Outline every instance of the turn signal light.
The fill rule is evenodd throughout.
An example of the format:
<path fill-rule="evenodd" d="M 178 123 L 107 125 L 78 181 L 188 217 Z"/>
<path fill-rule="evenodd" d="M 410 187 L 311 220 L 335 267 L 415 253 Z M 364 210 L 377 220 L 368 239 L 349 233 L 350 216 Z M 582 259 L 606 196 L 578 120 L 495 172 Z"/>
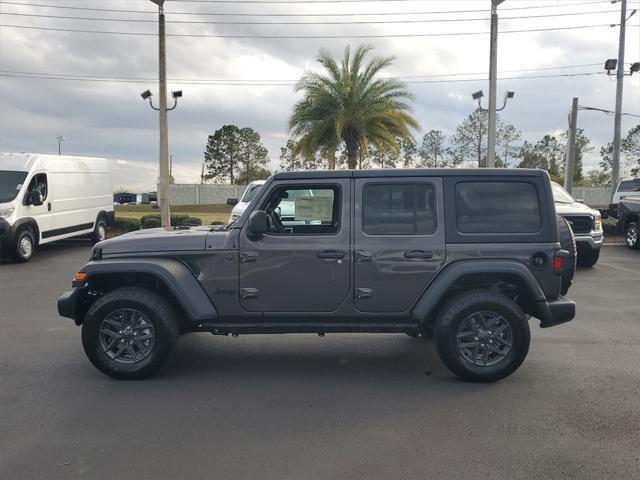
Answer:
<path fill-rule="evenodd" d="M 85 272 L 77 272 L 74 277 L 72 283 L 72 287 L 74 288 L 79 287 L 84 285 L 88 279 L 88 274 Z"/>

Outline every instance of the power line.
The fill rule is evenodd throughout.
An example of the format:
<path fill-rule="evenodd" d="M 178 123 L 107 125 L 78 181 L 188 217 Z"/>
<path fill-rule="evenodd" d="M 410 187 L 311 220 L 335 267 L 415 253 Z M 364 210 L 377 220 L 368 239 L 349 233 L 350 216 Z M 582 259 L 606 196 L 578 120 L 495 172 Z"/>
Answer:
<path fill-rule="evenodd" d="M 95 78 L 91 77 L 59 76 L 53 76 L 48 74 L 38 75 L 32 75 L 0 72 L 0 77 L 15 78 L 26 78 L 46 80 L 76 81 L 95 82 L 118 83 L 132 83 L 139 84 L 154 80 L 148 79 L 131 79 L 112 77 Z M 182 81 L 170 80 L 177 83 L 189 85 L 212 86 L 292 86 L 298 83 L 289 81 L 285 82 L 278 82 L 248 83 L 240 81 L 213 82 L 211 81 Z M 598 71 L 596 72 L 591 72 L 560 74 L 502 77 L 497 80 L 511 80 L 534 79 L 550 78 L 573 77 L 604 75 L 605 72 Z M 461 79 L 431 80 L 408 80 L 404 83 L 413 84 L 461 83 L 474 82 L 484 82 L 488 78 Z"/>
<path fill-rule="evenodd" d="M 453 22 L 486 21 L 488 17 L 480 18 L 442 19 L 419 19 L 397 20 L 375 20 L 353 21 L 325 21 L 319 22 L 297 21 L 264 22 L 258 21 L 235 21 L 219 20 L 215 21 L 203 20 L 167 20 L 166 23 L 181 24 L 213 24 L 236 25 L 341 25 L 364 24 L 399 24 L 414 23 Z M 157 23 L 156 19 L 126 19 L 95 17 L 86 17 L 54 15 L 8 12 L 0 12 L 0 15 L 43 18 L 58 19 L 81 20 L 116 22 L 151 23 Z M 521 16 L 501 17 L 501 20 L 532 19 L 542 18 L 597 14 L 618 13 L 618 10 L 608 10 L 604 11 L 582 12 Z"/>
<path fill-rule="evenodd" d="M 395 12 L 364 13 L 238 13 L 218 12 L 214 13 L 210 12 L 181 12 L 167 11 L 167 14 L 174 15 L 222 16 L 278 17 L 315 17 L 382 16 L 413 15 L 428 15 L 466 13 L 487 13 L 486 9 L 468 9 L 462 10 Z M 115 9 L 92 7 L 84 7 L 29 3 L 1 0 L 0 4 L 74 10 L 89 11 L 127 13 L 144 14 L 150 14 L 157 15 L 157 12 L 152 10 L 137 10 Z M 608 0 L 596 0 L 592 1 L 579 3 L 565 3 L 550 5 L 538 5 L 515 7 L 504 7 L 500 9 L 502 11 L 519 10 L 525 10 L 545 8 L 553 8 L 591 5 L 611 2 Z"/>
<path fill-rule="evenodd" d="M 0 72 L 10 74 L 37 75 L 43 76 L 66 77 L 80 77 L 94 79 L 121 79 L 145 81 L 155 81 L 156 77 L 134 77 L 112 76 L 89 75 L 45 72 L 36 72 L 9 70 L 2 69 Z M 205 78 L 201 79 L 183 78 L 175 77 L 169 80 L 176 82 L 198 82 L 202 81 L 211 82 L 248 82 L 271 82 L 290 83 L 295 84 L 298 80 L 290 79 L 210 79 Z M 452 73 L 424 75 L 381 77 L 383 79 L 389 79 L 389 78 L 402 80 L 407 79 L 432 78 L 477 75 L 488 75 L 488 72 L 450 72 Z M 514 73 L 542 71 L 598 66 L 602 63 L 593 63 L 591 64 L 586 64 L 544 67 L 521 69 L 503 70 L 498 73 Z"/>
<path fill-rule="evenodd" d="M 580 106 L 578 106 L 578 110 L 582 110 L 597 111 L 602 112 L 608 115 L 615 115 L 615 112 L 613 111 L 603 109 L 594 107 Z M 621 115 L 635 117 L 640 118 L 640 115 L 622 112 Z"/>
<path fill-rule="evenodd" d="M 407 38 L 430 37 L 459 36 L 468 36 L 487 35 L 491 32 L 444 32 L 442 33 L 412 34 L 360 34 L 338 35 L 263 35 L 241 34 L 193 34 L 175 33 L 165 35 L 169 37 L 214 38 L 240 38 L 263 39 L 334 39 L 357 38 Z M 76 33 L 103 34 L 140 36 L 157 36 L 157 33 L 134 32 L 120 31 L 106 31 L 94 30 L 72 29 L 5 24 L 0 24 L 0 27 L 9 28 L 28 29 Z M 618 25 L 616 24 L 600 24 L 598 25 L 587 25 L 530 29 L 508 30 L 501 30 L 501 34 L 521 33 L 581 29 L 609 27 Z"/>

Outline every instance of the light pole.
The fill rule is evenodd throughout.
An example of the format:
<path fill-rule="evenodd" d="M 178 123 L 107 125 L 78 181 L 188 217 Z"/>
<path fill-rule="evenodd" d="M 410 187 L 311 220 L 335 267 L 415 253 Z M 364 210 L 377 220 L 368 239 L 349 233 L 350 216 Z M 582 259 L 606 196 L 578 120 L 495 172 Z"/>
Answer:
<path fill-rule="evenodd" d="M 60 137 L 57 137 L 58 145 L 58 155 L 61 155 L 61 144 L 65 139 L 66 138 L 62 136 L 58 136 Z"/>
<path fill-rule="evenodd" d="M 504 110 L 507 104 L 508 100 L 514 98 L 516 92 L 510 91 L 506 91 L 504 97 L 502 107 L 496 109 L 495 98 L 495 94 L 494 92 L 493 113 L 493 134 L 491 134 L 491 127 L 492 123 L 491 116 L 491 108 L 487 109 L 484 109 L 481 104 L 481 99 L 484 95 L 483 90 L 472 93 L 472 98 L 478 102 L 478 109 L 483 112 L 489 111 L 489 137 L 486 168 L 495 168 L 495 150 L 496 112 Z M 490 164 L 489 158 L 491 149 L 493 149 L 493 157 Z M 493 138 L 493 144 L 491 141 Z"/>
<path fill-rule="evenodd" d="M 168 131 L 167 104 L 166 67 L 166 46 L 164 4 L 165 0 L 151 0 L 154 4 L 158 5 L 159 17 L 159 101 L 159 118 L 160 140 L 159 151 L 160 155 L 159 162 L 159 177 L 158 200 L 160 206 L 161 220 L 162 227 L 170 227 L 169 186 Z M 143 94 L 143 99 L 152 97 L 148 91 Z"/>
<path fill-rule="evenodd" d="M 493 168 L 495 165 L 496 125 L 496 100 L 497 78 L 497 52 L 498 30 L 498 20 L 497 7 L 506 0 L 491 0 L 491 18 L 490 41 L 490 73 L 489 104 L 488 135 L 487 164 L 487 168 Z"/>
<path fill-rule="evenodd" d="M 617 64 L 618 67 L 616 77 L 617 82 L 614 121 L 614 130 L 612 160 L 611 196 L 612 201 L 616 190 L 619 179 L 620 151 L 621 137 L 621 120 L 622 110 L 624 70 L 625 42 L 625 32 L 627 19 L 626 14 L 627 0 L 621 0 L 621 14 L 619 38 L 619 44 Z M 616 61 L 609 59 L 605 64 L 605 69 L 609 71 L 615 68 Z M 635 9 L 629 18 L 636 13 Z"/>

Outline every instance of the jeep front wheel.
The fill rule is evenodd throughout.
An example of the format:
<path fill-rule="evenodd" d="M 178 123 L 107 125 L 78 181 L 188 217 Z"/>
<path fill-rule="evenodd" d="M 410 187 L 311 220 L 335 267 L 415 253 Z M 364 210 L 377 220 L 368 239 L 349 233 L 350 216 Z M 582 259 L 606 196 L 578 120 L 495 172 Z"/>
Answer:
<path fill-rule="evenodd" d="M 437 351 L 444 364 L 454 373 L 466 380 L 478 382 L 494 382 L 511 374 L 522 364 L 528 352 L 530 341 L 530 332 L 527 318 L 516 303 L 502 294 L 483 290 L 475 290 L 457 295 L 444 305 L 437 316 L 434 330 Z"/>
<path fill-rule="evenodd" d="M 173 350 L 178 338 L 178 324 L 171 308 L 164 299 L 152 291 L 135 287 L 127 287 L 114 290 L 104 295 L 93 304 L 85 316 L 82 328 L 82 341 L 85 352 L 89 359 L 96 368 L 107 375 L 117 379 L 141 379 L 151 376 L 162 366 Z"/>

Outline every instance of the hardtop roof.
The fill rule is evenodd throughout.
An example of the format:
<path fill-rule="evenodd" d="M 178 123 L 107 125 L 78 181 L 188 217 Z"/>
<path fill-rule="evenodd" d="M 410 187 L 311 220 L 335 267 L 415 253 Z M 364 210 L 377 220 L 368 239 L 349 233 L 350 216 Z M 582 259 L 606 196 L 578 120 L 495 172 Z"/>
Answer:
<path fill-rule="evenodd" d="M 336 170 L 314 171 L 281 172 L 274 175 L 274 180 L 300 179 L 322 179 L 345 178 L 373 178 L 396 177 L 453 177 L 457 176 L 500 177 L 531 177 L 541 175 L 542 170 L 536 169 L 505 169 L 497 168 L 493 169 L 481 168 L 467 169 L 461 168 L 457 169 L 453 168 L 447 169 L 382 169 L 360 170 Z"/>

